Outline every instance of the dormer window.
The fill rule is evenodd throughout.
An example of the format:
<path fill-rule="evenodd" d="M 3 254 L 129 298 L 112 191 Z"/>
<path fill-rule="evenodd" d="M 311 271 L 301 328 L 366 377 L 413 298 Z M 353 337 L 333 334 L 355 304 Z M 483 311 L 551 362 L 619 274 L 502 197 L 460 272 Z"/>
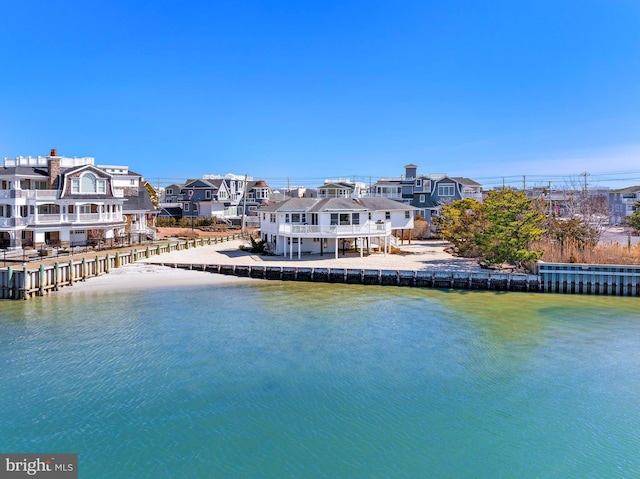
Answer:
<path fill-rule="evenodd" d="M 106 179 L 101 179 L 92 173 L 85 173 L 79 178 L 71 178 L 71 191 L 75 194 L 83 193 L 104 194 L 106 193 Z"/>
<path fill-rule="evenodd" d="M 97 192 L 97 185 L 96 187 L 97 180 L 96 176 L 90 173 L 86 173 L 88 174 L 83 175 L 80 180 L 81 184 L 81 192 Z"/>

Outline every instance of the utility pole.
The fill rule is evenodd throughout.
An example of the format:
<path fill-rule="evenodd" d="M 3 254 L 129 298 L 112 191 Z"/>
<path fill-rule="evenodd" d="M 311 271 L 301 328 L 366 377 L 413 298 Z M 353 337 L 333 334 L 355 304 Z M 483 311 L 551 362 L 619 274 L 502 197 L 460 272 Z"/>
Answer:
<path fill-rule="evenodd" d="M 523 175 L 523 189 L 526 193 L 526 177 L 527 176 Z"/>
<path fill-rule="evenodd" d="M 579 175 L 584 177 L 584 187 L 583 191 L 585 195 L 587 192 L 587 176 L 589 176 L 589 173 L 585 172 Z"/>
<path fill-rule="evenodd" d="M 505 188 L 505 179 L 503 176 L 502 181 L 502 190 L 506 189 Z"/>
<path fill-rule="evenodd" d="M 551 217 L 552 213 L 552 204 L 551 187 L 551 181 L 549 181 L 548 192 L 549 190 L 549 214 Z"/>

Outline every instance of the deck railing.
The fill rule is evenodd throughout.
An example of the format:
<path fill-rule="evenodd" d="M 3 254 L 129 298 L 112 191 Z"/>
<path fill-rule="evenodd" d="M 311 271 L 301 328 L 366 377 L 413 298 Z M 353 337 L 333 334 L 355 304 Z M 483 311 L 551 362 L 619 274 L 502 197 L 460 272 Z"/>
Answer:
<path fill-rule="evenodd" d="M 367 236 L 376 236 L 385 235 L 391 233 L 391 222 L 374 222 L 370 221 L 362 225 L 303 225 L 289 224 L 279 225 L 278 234 L 287 236 L 291 235 L 307 237 L 325 237 L 329 238 L 344 237 Z"/>

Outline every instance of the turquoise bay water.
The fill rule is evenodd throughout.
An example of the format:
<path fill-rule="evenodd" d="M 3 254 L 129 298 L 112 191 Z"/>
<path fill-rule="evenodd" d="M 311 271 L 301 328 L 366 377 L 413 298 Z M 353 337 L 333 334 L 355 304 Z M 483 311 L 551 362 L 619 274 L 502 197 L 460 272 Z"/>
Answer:
<path fill-rule="evenodd" d="M 640 466 L 640 302 L 636 299 L 462 292 L 340 285 L 255 282 L 245 285 L 157 290 L 115 294 L 53 295 L 24 302 L 0 302 L 0 452 L 78 452 L 81 478 L 282 478 L 423 477 L 446 478 L 540 478 L 637 477 Z"/>

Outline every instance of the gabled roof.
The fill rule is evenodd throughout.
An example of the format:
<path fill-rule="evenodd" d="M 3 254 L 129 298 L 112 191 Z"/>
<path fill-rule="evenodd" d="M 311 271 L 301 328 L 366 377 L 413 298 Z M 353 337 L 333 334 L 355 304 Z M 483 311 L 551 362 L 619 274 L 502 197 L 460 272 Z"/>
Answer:
<path fill-rule="evenodd" d="M 217 179 L 213 180 L 203 179 L 197 179 L 193 180 L 189 180 L 185 183 L 184 188 L 213 188 L 218 189 L 222 181 Z"/>
<path fill-rule="evenodd" d="M 475 181 L 465 177 L 449 177 L 453 180 L 461 184 L 471 186 L 481 186 L 481 184 Z"/>
<path fill-rule="evenodd" d="M 94 172 L 98 172 L 103 177 L 112 177 L 113 175 L 99 168 L 94 165 L 88 164 L 84 164 L 86 165 L 81 165 L 68 168 L 61 168 L 60 173 L 65 176 L 74 173 L 79 172 L 83 170 L 89 170 Z"/>
<path fill-rule="evenodd" d="M 331 183 L 326 183 L 318 187 L 317 188 L 317 189 L 328 188 L 345 188 L 354 189 L 355 185 L 351 183 L 343 182 L 329 182 Z"/>
<path fill-rule="evenodd" d="M 374 197 L 370 198 L 363 198 L 359 200 L 367 209 L 380 211 L 382 210 L 386 211 L 395 210 L 407 210 L 412 211 L 418 209 L 410 205 L 386 198 L 378 197 Z"/>
<path fill-rule="evenodd" d="M 281 202 L 271 204 L 261 208 L 261 211 L 272 212 L 283 211 L 306 211 L 313 206 L 317 199 L 311 198 L 290 198 L 286 200 Z"/>
<path fill-rule="evenodd" d="M 148 212 L 156 211 L 156 208 L 154 207 L 149 194 L 145 186 L 139 186 L 137 196 L 125 196 L 124 199 L 126 200 L 123 205 L 123 212 L 127 213 L 131 211 L 150 211 Z"/>
<path fill-rule="evenodd" d="M 344 211 L 365 211 L 368 209 L 362 204 L 361 200 L 356 200 L 349 198 L 325 198 L 321 199 L 315 199 L 315 203 L 308 211 L 315 212 Z"/>

